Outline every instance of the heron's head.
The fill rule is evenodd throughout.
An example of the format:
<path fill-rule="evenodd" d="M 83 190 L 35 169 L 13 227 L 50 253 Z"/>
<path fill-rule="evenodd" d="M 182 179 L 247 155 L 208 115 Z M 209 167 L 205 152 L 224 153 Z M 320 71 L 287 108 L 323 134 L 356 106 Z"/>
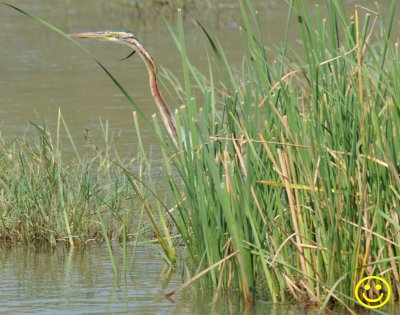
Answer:
<path fill-rule="evenodd" d="M 69 36 L 73 37 L 74 38 L 83 38 L 101 40 L 103 41 L 122 42 L 122 43 L 128 39 L 136 39 L 136 37 L 130 32 L 126 30 L 122 29 L 120 30 L 101 31 L 97 32 L 89 32 L 70 34 Z"/>
<path fill-rule="evenodd" d="M 140 42 L 137 39 L 132 33 L 127 30 L 123 29 L 119 29 L 117 30 L 112 30 L 93 32 L 87 32 L 71 34 L 69 36 L 73 38 L 84 39 L 94 39 L 104 41 L 108 41 L 112 42 L 126 45 L 134 49 L 132 53 L 127 56 L 128 57 L 121 59 L 123 60 L 128 58 L 134 54 L 136 49 L 139 49 L 141 46 Z"/>

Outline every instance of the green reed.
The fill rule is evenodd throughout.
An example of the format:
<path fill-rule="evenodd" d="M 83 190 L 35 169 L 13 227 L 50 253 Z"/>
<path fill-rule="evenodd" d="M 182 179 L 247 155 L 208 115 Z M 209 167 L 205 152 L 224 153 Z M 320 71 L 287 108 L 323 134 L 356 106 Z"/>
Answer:
<path fill-rule="evenodd" d="M 73 246 L 92 241 L 103 241 L 106 235 L 110 240 L 118 240 L 124 237 L 122 227 L 126 230 L 125 234 L 131 233 L 132 225 L 137 223 L 135 219 L 137 212 L 132 210 L 142 208 L 142 200 L 139 200 L 131 184 L 130 178 L 126 176 L 126 168 L 132 169 L 138 178 L 150 183 L 150 164 L 144 165 L 145 159 L 140 158 L 124 163 L 113 155 L 113 139 L 108 130 L 108 124 L 102 124 L 104 139 L 101 150 L 91 142 L 90 134 L 86 135 L 85 149 L 78 150 L 60 113 L 57 127 L 54 135 L 44 126 L 35 125 L 35 134 L 7 141 L 3 138 L 0 139 L 0 163 L 2 171 L 0 177 L 0 189 L 1 193 L 0 204 L 0 239 L 13 242 L 34 243 L 48 243 L 65 242 Z M 61 149 L 67 145 L 73 150 Z M 147 190 L 143 188 L 142 193 Z"/>
<path fill-rule="evenodd" d="M 292 44 L 285 41 L 283 50 L 270 57 L 262 40 L 263 30 L 251 1 L 239 1 L 244 24 L 239 33 L 243 43 L 244 61 L 240 72 L 231 68 L 219 42 L 201 25 L 215 57 L 215 65 L 210 59 L 210 71 L 206 79 L 195 70 L 186 52 L 181 14 L 178 18 L 177 34 L 170 28 L 182 58 L 184 87 L 188 101 L 177 113 L 178 125 L 183 127 L 182 143 L 187 143 L 173 156 L 164 148 L 164 159 L 176 205 L 175 217 L 178 230 L 188 252 L 189 278 L 214 265 L 200 280 L 203 284 L 213 288 L 216 295 L 222 290 L 229 289 L 240 292 L 247 301 L 261 295 L 275 301 L 312 301 L 322 305 L 341 304 L 347 307 L 355 304 L 354 289 L 359 280 L 368 275 L 382 275 L 393 287 L 391 302 L 399 299 L 400 288 L 396 284 L 399 272 L 399 256 L 400 151 L 399 130 L 400 116 L 398 83 L 399 79 L 399 56 L 397 46 L 392 46 L 390 38 L 396 1 L 391 2 L 390 14 L 385 21 L 376 13 L 357 6 L 354 12 L 347 12 L 341 1 L 330 1 L 324 11 L 319 7 L 304 9 L 302 1 L 292 1 L 288 10 L 297 16 L 296 28 L 300 34 L 304 51 L 296 54 L 297 62 L 290 62 L 288 55 Z M 214 83 L 212 68 L 223 74 L 224 99 L 218 99 L 216 95 L 221 86 Z M 193 82 L 200 82 L 204 97 L 199 100 L 194 100 Z M 181 175 L 177 180 L 175 170 Z"/>

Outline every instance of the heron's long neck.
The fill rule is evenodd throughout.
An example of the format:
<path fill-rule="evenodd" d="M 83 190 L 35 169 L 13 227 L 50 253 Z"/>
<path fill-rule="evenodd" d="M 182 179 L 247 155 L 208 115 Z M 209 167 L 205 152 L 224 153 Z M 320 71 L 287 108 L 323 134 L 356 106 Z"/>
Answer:
<path fill-rule="evenodd" d="M 145 64 L 148 70 L 150 86 L 152 95 L 157 106 L 160 112 L 161 117 L 164 124 L 167 130 L 175 145 L 179 147 L 178 143 L 178 139 L 175 119 L 170 109 L 166 103 L 162 95 L 158 84 L 157 75 L 157 69 L 155 64 L 152 58 L 148 52 L 141 45 L 139 46 L 135 42 L 136 50 L 138 52 Z"/>
<path fill-rule="evenodd" d="M 161 93 L 156 75 L 156 72 L 153 72 L 148 69 L 150 85 L 151 91 L 154 99 L 158 107 L 164 124 L 166 128 L 174 142 L 177 147 L 178 145 L 178 139 L 175 119 L 171 111 L 165 101 Z"/>

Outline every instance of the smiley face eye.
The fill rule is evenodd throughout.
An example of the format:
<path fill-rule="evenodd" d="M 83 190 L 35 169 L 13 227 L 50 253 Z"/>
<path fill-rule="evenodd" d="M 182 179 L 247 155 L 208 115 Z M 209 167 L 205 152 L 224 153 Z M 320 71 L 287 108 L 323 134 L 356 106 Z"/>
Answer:
<path fill-rule="evenodd" d="M 381 290 L 382 286 L 379 284 L 378 283 L 375 287 L 376 290 L 379 291 Z M 364 288 L 366 291 L 370 290 L 371 286 L 368 284 L 364 286 Z"/>

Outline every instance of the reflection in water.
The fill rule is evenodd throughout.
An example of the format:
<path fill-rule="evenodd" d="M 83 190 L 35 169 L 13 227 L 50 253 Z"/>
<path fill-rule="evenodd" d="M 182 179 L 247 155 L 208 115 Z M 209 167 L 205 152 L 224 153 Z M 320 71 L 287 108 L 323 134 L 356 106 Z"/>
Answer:
<path fill-rule="evenodd" d="M 105 246 L 95 246 L 89 247 L 84 250 L 69 250 L 64 247 L 60 246 L 56 248 L 39 249 L 27 247 L 14 247 L 10 249 L 1 248 L 0 253 L 0 313 L 49 313 L 53 314 L 80 313 L 151 314 L 208 314 L 212 311 L 211 297 L 206 294 L 202 296 L 191 296 L 189 291 L 178 293 L 172 301 L 164 298 L 165 292 L 172 288 L 177 287 L 181 282 L 178 275 L 172 276 L 159 260 L 158 254 L 147 247 L 139 247 L 135 255 L 136 262 L 126 278 L 114 278 L 108 254 Z M 242 313 L 241 306 L 236 300 L 225 298 L 214 309 L 218 314 L 233 314 Z M 252 313 L 257 309 L 264 310 L 263 314 L 276 314 L 276 312 L 267 313 L 271 305 L 260 304 L 256 307 L 249 308 L 247 312 Z M 121 267 L 121 258 L 116 251 L 117 264 Z M 293 314 L 288 310 L 287 314 Z"/>
<path fill-rule="evenodd" d="M 163 294 L 181 285 L 180 272 L 172 272 L 160 261 L 158 252 L 147 246 L 139 246 L 135 254 L 135 260 L 125 279 L 121 270 L 119 277 L 114 278 L 106 246 L 93 245 L 83 249 L 70 250 L 62 246 L 54 248 L 40 248 L 16 246 L 9 248 L 0 247 L 0 314 L 22 314 L 26 313 L 55 314 L 188 314 L 254 314 L 277 315 L 317 315 L 319 310 L 316 306 L 298 305 L 273 305 L 267 302 L 258 301 L 255 305 L 245 307 L 238 298 L 231 296 L 222 297 L 217 305 L 212 305 L 212 295 L 207 291 L 186 289 L 176 294 L 172 300 L 166 299 Z M 122 269 L 122 255 L 118 246 L 114 246 L 114 252 L 118 269 Z M 387 314 L 398 314 L 399 308 L 391 307 Z M 328 313 L 333 315 L 346 314 L 344 311 Z M 128 257 L 128 261 L 132 262 L 132 257 Z"/>
<path fill-rule="evenodd" d="M 69 250 L 61 246 L 56 248 L 40 249 L 25 247 L 17 247 L 0 250 L 0 313 L 48 312 L 52 314 L 61 313 L 74 313 L 78 310 L 82 313 L 130 313 L 134 310 L 141 314 L 155 314 L 173 311 L 176 307 L 184 308 L 189 300 L 182 299 L 184 295 L 176 297 L 179 303 L 174 303 L 164 298 L 163 288 L 180 285 L 179 275 L 171 278 L 171 274 L 165 271 L 157 253 L 146 248 L 139 247 L 136 253 L 136 263 L 126 279 L 115 279 L 107 252 L 106 247 L 100 246 L 89 247 L 84 250 Z"/>

